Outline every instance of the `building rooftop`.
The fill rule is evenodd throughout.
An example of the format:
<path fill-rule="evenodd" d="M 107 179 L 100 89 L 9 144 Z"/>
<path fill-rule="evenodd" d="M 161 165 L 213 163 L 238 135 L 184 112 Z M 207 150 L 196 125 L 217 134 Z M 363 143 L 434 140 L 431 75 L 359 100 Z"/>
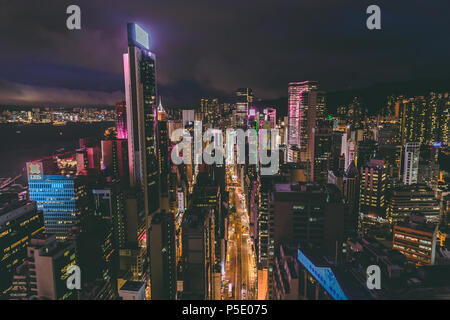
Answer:
<path fill-rule="evenodd" d="M 146 284 L 145 282 L 137 281 L 131 281 L 129 280 L 124 283 L 124 284 L 120 289 L 120 291 L 130 291 L 137 292 L 141 290 L 142 288 L 146 286 Z"/>

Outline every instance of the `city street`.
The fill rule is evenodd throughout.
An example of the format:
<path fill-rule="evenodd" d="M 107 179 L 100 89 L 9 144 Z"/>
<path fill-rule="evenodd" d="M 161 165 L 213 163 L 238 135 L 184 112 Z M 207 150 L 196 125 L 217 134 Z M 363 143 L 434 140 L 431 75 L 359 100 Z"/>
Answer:
<path fill-rule="evenodd" d="M 252 243 L 249 233 L 249 221 L 246 206 L 245 195 L 238 183 L 234 174 L 234 166 L 229 170 L 227 170 L 227 181 L 230 188 L 230 206 L 236 210 L 234 214 L 230 217 L 229 224 L 229 238 L 227 252 L 226 274 L 225 278 L 228 287 L 225 290 L 224 299 L 241 300 L 256 299 L 256 277 L 255 260 Z M 230 285 L 232 286 L 230 291 Z"/>

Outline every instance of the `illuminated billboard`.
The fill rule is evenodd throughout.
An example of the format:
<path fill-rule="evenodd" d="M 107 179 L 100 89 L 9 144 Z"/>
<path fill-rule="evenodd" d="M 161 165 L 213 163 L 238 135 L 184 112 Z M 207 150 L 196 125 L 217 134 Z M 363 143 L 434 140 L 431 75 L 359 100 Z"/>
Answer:
<path fill-rule="evenodd" d="M 43 176 L 43 167 L 42 162 L 28 162 L 27 165 L 28 180 L 42 180 Z"/>
<path fill-rule="evenodd" d="M 139 25 L 135 24 L 135 38 L 136 42 L 137 42 L 143 46 L 147 49 L 149 49 L 149 38 L 148 33 L 143 30 Z"/>
<path fill-rule="evenodd" d="M 137 24 L 133 23 L 129 23 L 128 26 L 128 36 L 129 44 L 131 45 L 135 45 L 144 49 L 148 50 L 149 48 L 149 36 L 147 32 L 141 27 Z"/>

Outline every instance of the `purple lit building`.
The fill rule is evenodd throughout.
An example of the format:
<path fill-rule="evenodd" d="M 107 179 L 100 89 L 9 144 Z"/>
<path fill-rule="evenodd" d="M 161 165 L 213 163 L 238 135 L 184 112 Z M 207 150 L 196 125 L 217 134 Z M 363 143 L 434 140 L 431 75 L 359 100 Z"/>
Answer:
<path fill-rule="evenodd" d="M 125 101 L 121 101 L 116 104 L 116 117 L 117 137 L 119 139 L 127 139 L 127 126 L 126 107 L 126 103 Z"/>

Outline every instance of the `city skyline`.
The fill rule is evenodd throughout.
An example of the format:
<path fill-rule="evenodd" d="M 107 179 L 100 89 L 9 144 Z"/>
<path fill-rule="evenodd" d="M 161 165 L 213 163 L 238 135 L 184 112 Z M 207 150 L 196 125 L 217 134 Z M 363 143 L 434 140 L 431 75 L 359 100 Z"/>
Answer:
<path fill-rule="evenodd" d="M 0 112 L 0 255 L 0 300 L 124 300 L 175 301 L 171 312 L 187 315 L 274 315 L 275 300 L 297 300 L 296 309 L 311 300 L 450 300 L 450 83 L 445 82 L 447 44 L 442 44 L 442 51 L 418 50 L 425 37 L 431 44 L 430 26 L 407 44 L 388 33 L 394 25 L 405 32 L 411 28 L 397 13 L 417 13 L 418 1 L 402 7 L 382 1 L 379 5 L 354 4 L 344 7 L 328 0 L 276 3 L 258 5 L 215 2 L 209 9 L 204 0 L 167 7 L 136 0 L 133 5 L 112 1 L 103 10 L 99 2 L 70 4 L 64 0 L 37 15 L 56 15 L 65 4 L 66 31 L 60 34 L 50 17 L 35 33 L 43 41 L 10 42 L 0 66 L 0 99 L 11 100 Z M 377 93 L 343 89 L 355 86 L 375 87 L 380 78 L 392 83 L 379 85 Z M 413 74 L 416 87 L 398 91 L 398 81 Z M 21 70 L 4 81 L 1 76 L 19 63 Z M 9 32 L 5 43 L 25 30 L 20 26 Z M 232 14 L 244 24 L 238 31 L 229 19 Z M 11 3 L 3 7 L 14 17 L 18 7 Z M 357 10 L 363 31 L 355 28 L 354 14 Z M 336 23 L 336 17 L 347 17 L 341 31 Z M 437 2 L 421 12 L 446 7 Z M 257 46 L 266 34 L 266 51 Z M 211 300 L 209 307 L 200 306 L 199 300 Z M 35 1 L 22 12 L 38 8 Z M 416 62 L 426 56 L 433 64 Z M 433 19 L 442 28 L 449 22 Z M 26 27 L 36 20 L 21 19 Z M 417 80 L 428 75 L 440 80 Z M 227 38 L 217 38 L 224 30 Z M 258 29 L 258 37 L 248 36 Z"/>

